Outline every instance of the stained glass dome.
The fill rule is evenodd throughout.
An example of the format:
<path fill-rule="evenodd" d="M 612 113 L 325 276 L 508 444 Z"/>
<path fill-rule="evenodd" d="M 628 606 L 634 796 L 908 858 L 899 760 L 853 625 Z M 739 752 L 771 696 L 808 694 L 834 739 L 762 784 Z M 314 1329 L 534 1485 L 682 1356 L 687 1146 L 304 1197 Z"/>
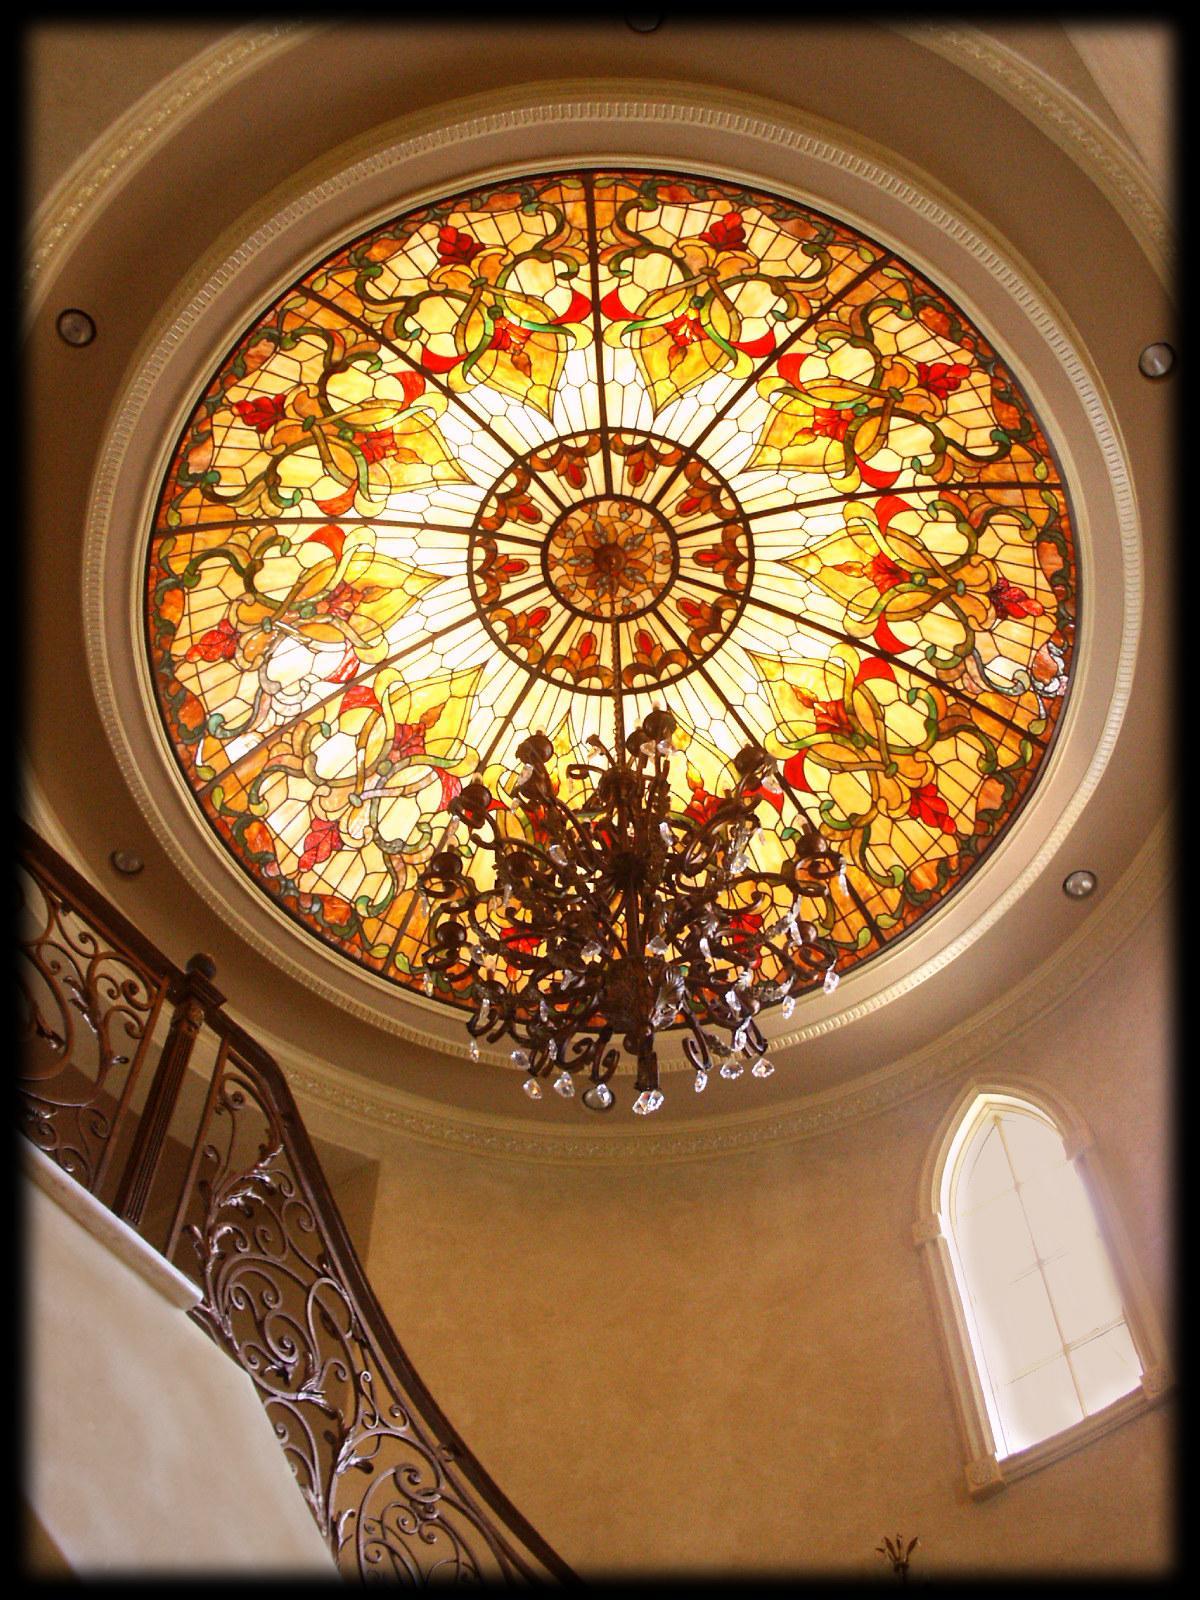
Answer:
<path fill-rule="evenodd" d="M 818 822 L 849 864 L 826 926 L 842 971 L 880 952 L 940 905 L 998 841 L 1038 778 L 1066 700 L 1074 636 L 1076 568 L 1068 504 L 1047 439 L 1013 373 L 966 314 L 910 264 L 853 228 L 796 201 L 701 177 L 603 170 L 534 175 L 451 196 L 374 228 L 308 271 L 253 322 L 207 383 L 179 438 L 157 504 L 145 580 L 147 643 L 162 721 L 181 771 L 210 825 L 259 889 L 316 939 L 398 986 L 418 989 L 427 914 L 416 881 L 426 859 L 458 827 L 445 806 L 477 772 L 504 804 L 520 765 L 514 749 L 532 728 L 550 735 L 564 774 L 592 733 L 611 740 L 615 698 L 629 727 L 661 703 L 678 718 L 675 805 L 702 818 L 731 784 L 730 757 L 750 738 L 780 758 L 781 788 L 763 793 L 760 859 L 779 861 L 806 817 Z"/>

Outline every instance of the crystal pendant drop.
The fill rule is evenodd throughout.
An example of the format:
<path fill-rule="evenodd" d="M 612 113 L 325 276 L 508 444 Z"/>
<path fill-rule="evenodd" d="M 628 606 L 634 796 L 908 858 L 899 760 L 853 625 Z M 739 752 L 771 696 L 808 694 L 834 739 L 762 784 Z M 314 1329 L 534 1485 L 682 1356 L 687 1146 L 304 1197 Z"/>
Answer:
<path fill-rule="evenodd" d="M 523 1088 L 525 1092 L 531 1100 L 540 1100 L 542 1097 L 541 1087 L 535 1078 L 527 1078 L 523 1083 Z"/>
<path fill-rule="evenodd" d="M 695 1092 L 700 1093 L 705 1089 L 708 1081 L 708 1073 L 699 1068 L 696 1072 L 694 1086 Z"/>
<path fill-rule="evenodd" d="M 831 965 L 825 975 L 823 987 L 824 993 L 828 994 L 832 994 L 838 986 L 840 979 L 836 969 Z"/>
<path fill-rule="evenodd" d="M 663 1103 L 664 1097 L 661 1091 L 657 1089 L 648 1089 L 639 1094 L 633 1104 L 632 1109 L 635 1114 L 644 1115 L 650 1114 L 660 1108 Z"/>
<path fill-rule="evenodd" d="M 481 1026 L 486 1026 L 490 1018 L 491 1012 L 491 1005 L 488 999 L 484 998 L 481 1003 L 479 1010 L 479 1022 Z"/>
<path fill-rule="evenodd" d="M 422 985 L 424 993 L 428 996 L 434 994 L 434 980 L 432 974 L 427 973 L 424 975 Z"/>
<path fill-rule="evenodd" d="M 519 1067 L 528 1068 L 530 1064 L 530 1056 L 527 1050 L 523 1048 L 517 1048 L 511 1051 L 511 1059 L 514 1065 Z"/>
<path fill-rule="evenodd" d="M 585 962 L 592 963 L 600 959 L 603 953 L 602 948 L 597 942 L 593 941 L 582 947 L 581 954 Z"/>
<path fill-rule="evenodd" d="M 552 844 L 547 852 L 550 859 L 559 865 L 566 865 L 568 862 L 568 857 L 566 852 L 563 847 L 557 844 Z"/>
<path fill-rule="evenodd" d="M 472 1061 L 478 1061 L 480 1058 L 480 1051 L 478 1041 L 472 1038 L 469 1049 L 469 1056 Z"/>
<path fill-rule="evenodd" d="M 559 1095 L 565 1098 L 572 1098 L 575 1093 L 574 1083 L 569 1073 L 562 1071 L 554 1081 L 553 1088 Z"/>
<path fill-rule="evenodd" d="M 669 825 L 665 820 L 659 823 L 659 831 L 665 843 L 669 846 L 673 844 L 673 836 L 672 831 Z"/>
<path fill-rule="evenodd" d="M 649 941 L 647 948 L 649 953 L 654 955 L 665 956 L 669 950 L 669 944 L 665 937 L 658 935 Z"/>
<path fill-rule="evenodd" d="M 791 1017 L 795 1010 L 796 1005 L 796 1001 L 794 997 L 789 995 L 784 1000 L 781 1006 L 781 1014 L 785 1020 Z"/>
<path fill-rule="evenodd" d="M 721 1077 L 732 1080 L 741 1076 L 743 1071 L 743 1063 L 735 1058 L 723 1063 L 720 1068 Z"/>
<path fill-rule="evenodd" d="M 605 1083 L 594 1083 L 580 1095 L 584 1105 L 593 1110 L 603 1111 L 608 1109 L 612 1106 L 614 1097 L 611 1091 Z"/>
<path fill-rule="evenodd" d="M 764 1056 L 755 1063 L 751 1070 L 753 1076 L 760 1078 L 766 1078 L 773 1074 L 775 1070 L 774 1064 L 769 1058 Z"/>

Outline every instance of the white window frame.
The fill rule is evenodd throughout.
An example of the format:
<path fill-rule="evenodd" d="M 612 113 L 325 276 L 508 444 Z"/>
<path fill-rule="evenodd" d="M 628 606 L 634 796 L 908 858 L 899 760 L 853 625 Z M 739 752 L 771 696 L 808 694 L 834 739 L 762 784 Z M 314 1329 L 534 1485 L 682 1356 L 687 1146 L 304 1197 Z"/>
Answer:
<path fill-rule="evenodd" d="M 942 1337 L 963 1450 L 966 1488 L 972 1499 L 986 1498 L 1021 1477 L 1059 1459 L 1158 1404 L 1173 1384 L 1160 1324 L 1115 1205 L 1089 1129 L 1075 1110 L 1051 1089 L 1015 1075 L 1002 1081 L 973 1080 L 958 1090 L 936 1134 L 920 1175 L 913 1237 L 922 1259 Z M 1030 1107 L 1052 1121 L 1087 1192 L 1121 1296 L 1128 1329 L 1142 1368 L 1141 1386 L 1100 1411 L 1016 1453 L 1000 1457 L 989 1409 L 986 1375 L 979 1372 L 969 1326 L 972 1313 L 960 1291 L 953 1246 L 941 1207 L 944 1180 L 964 1123 L 976 1123 L 981 1101 Z"/>

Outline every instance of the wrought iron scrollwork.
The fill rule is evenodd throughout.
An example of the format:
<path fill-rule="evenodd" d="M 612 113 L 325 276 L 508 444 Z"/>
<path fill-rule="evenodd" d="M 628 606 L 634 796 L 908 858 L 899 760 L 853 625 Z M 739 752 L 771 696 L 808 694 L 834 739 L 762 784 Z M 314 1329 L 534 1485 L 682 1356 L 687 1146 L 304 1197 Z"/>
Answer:
<path fill-rule="evenodd" d="M 384 1577 L 415 1582 L 533 1580 L 538 1572 L 496 1527 L 453 1464 L 458 1451 L 421 1424 L 400 1380 L 366 1327 L 355 1297 L 331 1250 L 320 1197 L 302 1180 L 290 1131 L 248 1063 L 231 1057 L 223 1066 L 201 1152 L 201 1172 L 196 1185 L 199 1218 L 184 1228 L 201 1270 L 205 1301 L 195 1314 L 251 1376 L 310 1508 L 343 1571 L 363 1578 Z"/>
<path fill-rule="evenodd" d="M 25 1134 L 83 1186 L 95 1191 L 104 1175 L 118 1118 L 132 1092 L 162 1000 L 164 981 L 110 941 L 37 870 L 27 867 L 20 873 L 21 959 L 18 970 L 21 1049 L 19 1119 Z"/>
<path fill-rule="evenodd" d="M 217 1045 L 202 1111 L 192 1113 L 191 1154 L 177 1187 L 165 1253 L 198 1280 L 203 1296 L 194 1317 L 250 1376 L 306 1502 L 345 1577 L 413 1582 L 571 1582 L 575 1575 L 515 1509 L 467 1449 L 412 1367 L 370 1289 L 282 1074 L 270 1056 L 224 1014 L 208 958 L 194 956 L 184 972 L 170 963 L 31 831 L 25 830 L 21 983 L 25 1049 L 20 1116 L 31 1139 L 94 1193 L 132 1113 L 131 1093 L 166 1001 L 172 1017 L 112 1205 L 122 1211 L 121 1195 L 156 1172 L 183 1074 L 214 1058 L 207 1049 L 192 1057 L 189 1043 L 198 1031 Z M 141 1202 L 124 1213 L 142 1228 Z"/>

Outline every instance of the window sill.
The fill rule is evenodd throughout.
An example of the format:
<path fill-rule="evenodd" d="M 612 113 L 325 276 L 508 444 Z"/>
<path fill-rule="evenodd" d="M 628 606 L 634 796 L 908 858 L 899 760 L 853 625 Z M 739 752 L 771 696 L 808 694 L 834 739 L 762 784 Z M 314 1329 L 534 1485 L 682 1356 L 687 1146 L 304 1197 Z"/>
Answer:
<path fill-rule="evenodd" d="M 1046 1439 L 1001 1459 L 988 1455 L 969 1462 L 965 1469 L 966 1486 L 972 1499 L 986 1499 L 1012 1482 L 1053 1463 L 1155 1407 L 1171 1389 L 1174 1380 L 1164 1368 L 1152 1368 L 1143 1374 L 1140 1387 L 1121 1397 L 1103 1410 Z"/>

